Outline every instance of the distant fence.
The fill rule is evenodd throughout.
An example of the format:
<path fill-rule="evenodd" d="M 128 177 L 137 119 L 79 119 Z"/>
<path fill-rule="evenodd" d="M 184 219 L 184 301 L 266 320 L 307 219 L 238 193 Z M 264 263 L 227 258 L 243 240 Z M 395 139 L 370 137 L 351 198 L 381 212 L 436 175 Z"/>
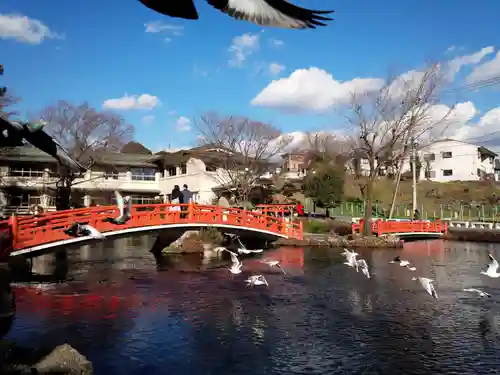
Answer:
<path fill-rule="evenodd" d="M 443 220 L 472 221 L 489 221 L 500 222 L 500 206 L 495 206 L 479 205 L 475 206 L 467 205 L 457 205 L 452 207 L 444 205 L 440 205 L 438 209 L 432 210 L 428 209 L 423 205 L 419 205 L 419 210 L 421 215 L 420 219 L 427 219 L 432 220 L 438 218 Z M 353 217 L 360 217 L 364 216 L 365 204 L 361 203 L 343 202 L 334 207 L 327 210 L 330 217 L 342 216 Z M 405 204 L 396 206 L 393 214 L 393 218 L 413 218 L 412 204 Z M 374 202 L 373 207 L 373 217 L 388 217 L 389 211 L 386 205 L 380 205 Z M 306 199 L 304 206 L 306 212 L 314 212 L 326 214 L 326 209 L 315 207 L 311 199 Z"/>

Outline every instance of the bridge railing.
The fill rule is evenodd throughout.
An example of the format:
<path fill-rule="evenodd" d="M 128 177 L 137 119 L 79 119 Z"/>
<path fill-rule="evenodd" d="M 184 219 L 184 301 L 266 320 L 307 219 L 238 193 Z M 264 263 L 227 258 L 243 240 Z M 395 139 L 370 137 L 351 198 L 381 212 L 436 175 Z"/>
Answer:
<path fill-rule="evenodd" d="M 7 222 L 11 229 L 14 249 L 17 250 L 53 242 L 70 239 L 63 231 L 74 223 L 89 224 L 103 233 L 127 229 L 143 227 L 152 227 L 162 225 L 173 225 L 200 224 L 208 226 L 228 225 L 265 231 L 294 238 L 302 239 L 302 223 L 292 223 L 280 218 L 237 208 L 191 204 L 145 204 L 133 206 L 130 220 L 121 225 L 105 222 L 104 219 L 118 216 L 119 212 L 117 206 L 95 207 L 43 213 L 35 216 L 11 217 Z"/>
<path fill-rule="evenodd" d="M 378 220 L 370 223 L 371 227 L 371 232 L 379 236 L 386 234 L 419 233 L 447 233 L 447 224 L 439 220 L 433 222 L 425 221 L 390 221 Z M 360 219 L 359 223 L 352 223 L 352 233 L 361 233 L 363 229 L 364 221 Z"/>

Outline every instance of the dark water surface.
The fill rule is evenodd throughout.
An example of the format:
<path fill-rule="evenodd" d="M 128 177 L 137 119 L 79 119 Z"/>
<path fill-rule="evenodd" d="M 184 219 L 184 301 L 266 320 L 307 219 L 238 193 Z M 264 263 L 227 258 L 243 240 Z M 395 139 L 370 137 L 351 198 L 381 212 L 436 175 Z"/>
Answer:
<path fill-rule="evenodd" d="M 200 257 L 170 258 L 160 266 L 148 252 L 153 241 L 145 235 L 68 250 L 68 271 L 75 281 L 42 289 L 17 287 L 18 309 L 16 321 L 8 337 L 23 345 L 55 345 L 68 342 L 92 360 L 97 375 L 130 374 L 209 375 L 306 374 L 497 374 L 500 356 L 497 325 L 500 308 L 500 279 L 489 279 L 478 273 L 486 263 L 488 250 L 500 257 L 500 250 L 493 245 L 485 245 L 436 241 L 411 243 L 403 250 L 380 250 L 362 253 L 373 271 L 371 280 L 343 265 L 339 250 L 297 249 L 281 249 L 270 252 L 265 256 L 281 260 L 288 275 L 270 269 L 253 258 L 244 261 L 244 273 L 231 278 L 227 269 L 228 260 L 216 260 L 210 263 Z M 440 298 L 434 301 L 411 277 L 415 275 L 433 278 Z M 271 287 L 247 288 L 243 280 L 253 273 L 264 273 Z M 54 256 L 47 255 L 34 261 L 35 272 L 52 273 Z M 387 262 L 398 254 L 418 267 L 415 273 Z M 462 291 L 462 288 L 481 287 L 493 295 L 489 302 Z"/>

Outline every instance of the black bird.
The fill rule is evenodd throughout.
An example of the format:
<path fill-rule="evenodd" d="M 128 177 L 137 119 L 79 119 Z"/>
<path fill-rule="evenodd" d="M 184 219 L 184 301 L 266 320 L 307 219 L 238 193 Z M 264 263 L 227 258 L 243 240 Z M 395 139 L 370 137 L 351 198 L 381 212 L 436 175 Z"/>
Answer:
<path fill-rule="evenodd" d="M 67 150 L 55 139 L 43 131 L 43 123 L 37 124 L 13 122 L 0 118 L 0 147 L 8 147 L 23 146 L 23 138 L 37 148 L 52 156 L 61 164 L 76 172 L 83 173 L 86 169 L 73 158 L 69 154 Z"/>
<path fill-rule="evenodd" d="M 237 20 L 245 20 L 261 26 L 268 26 L 295 29 L 315 28 L 318 26 L 327 26 L 323 21 L 329 21 L 333 19 L 322 16 L 323 15 L 332 13 L 334 11 L 324 11 L 312 10 L 296 6 L 284 0 L 207 0 L 207 2 L 215 8 Z M 196 8 L 192 0 L 139 0 L 142 4 L 156 12 L 172 17 L 196 20 L 199 18 Z"/>

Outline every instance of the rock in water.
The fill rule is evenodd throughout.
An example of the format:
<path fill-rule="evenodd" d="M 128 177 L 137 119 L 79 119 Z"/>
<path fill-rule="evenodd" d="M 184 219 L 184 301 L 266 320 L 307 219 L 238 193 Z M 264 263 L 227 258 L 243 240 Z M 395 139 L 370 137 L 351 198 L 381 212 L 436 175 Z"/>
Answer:
<path fill-rule="evenodd" d="M 68 344 L 64 344 L 55 348 L 52 352 L 40 361 L 34 366 L 38 374 L 50 374 L 79 375 L 93 375 L 93 370 L 92 363 L 75 349 Z"/>

